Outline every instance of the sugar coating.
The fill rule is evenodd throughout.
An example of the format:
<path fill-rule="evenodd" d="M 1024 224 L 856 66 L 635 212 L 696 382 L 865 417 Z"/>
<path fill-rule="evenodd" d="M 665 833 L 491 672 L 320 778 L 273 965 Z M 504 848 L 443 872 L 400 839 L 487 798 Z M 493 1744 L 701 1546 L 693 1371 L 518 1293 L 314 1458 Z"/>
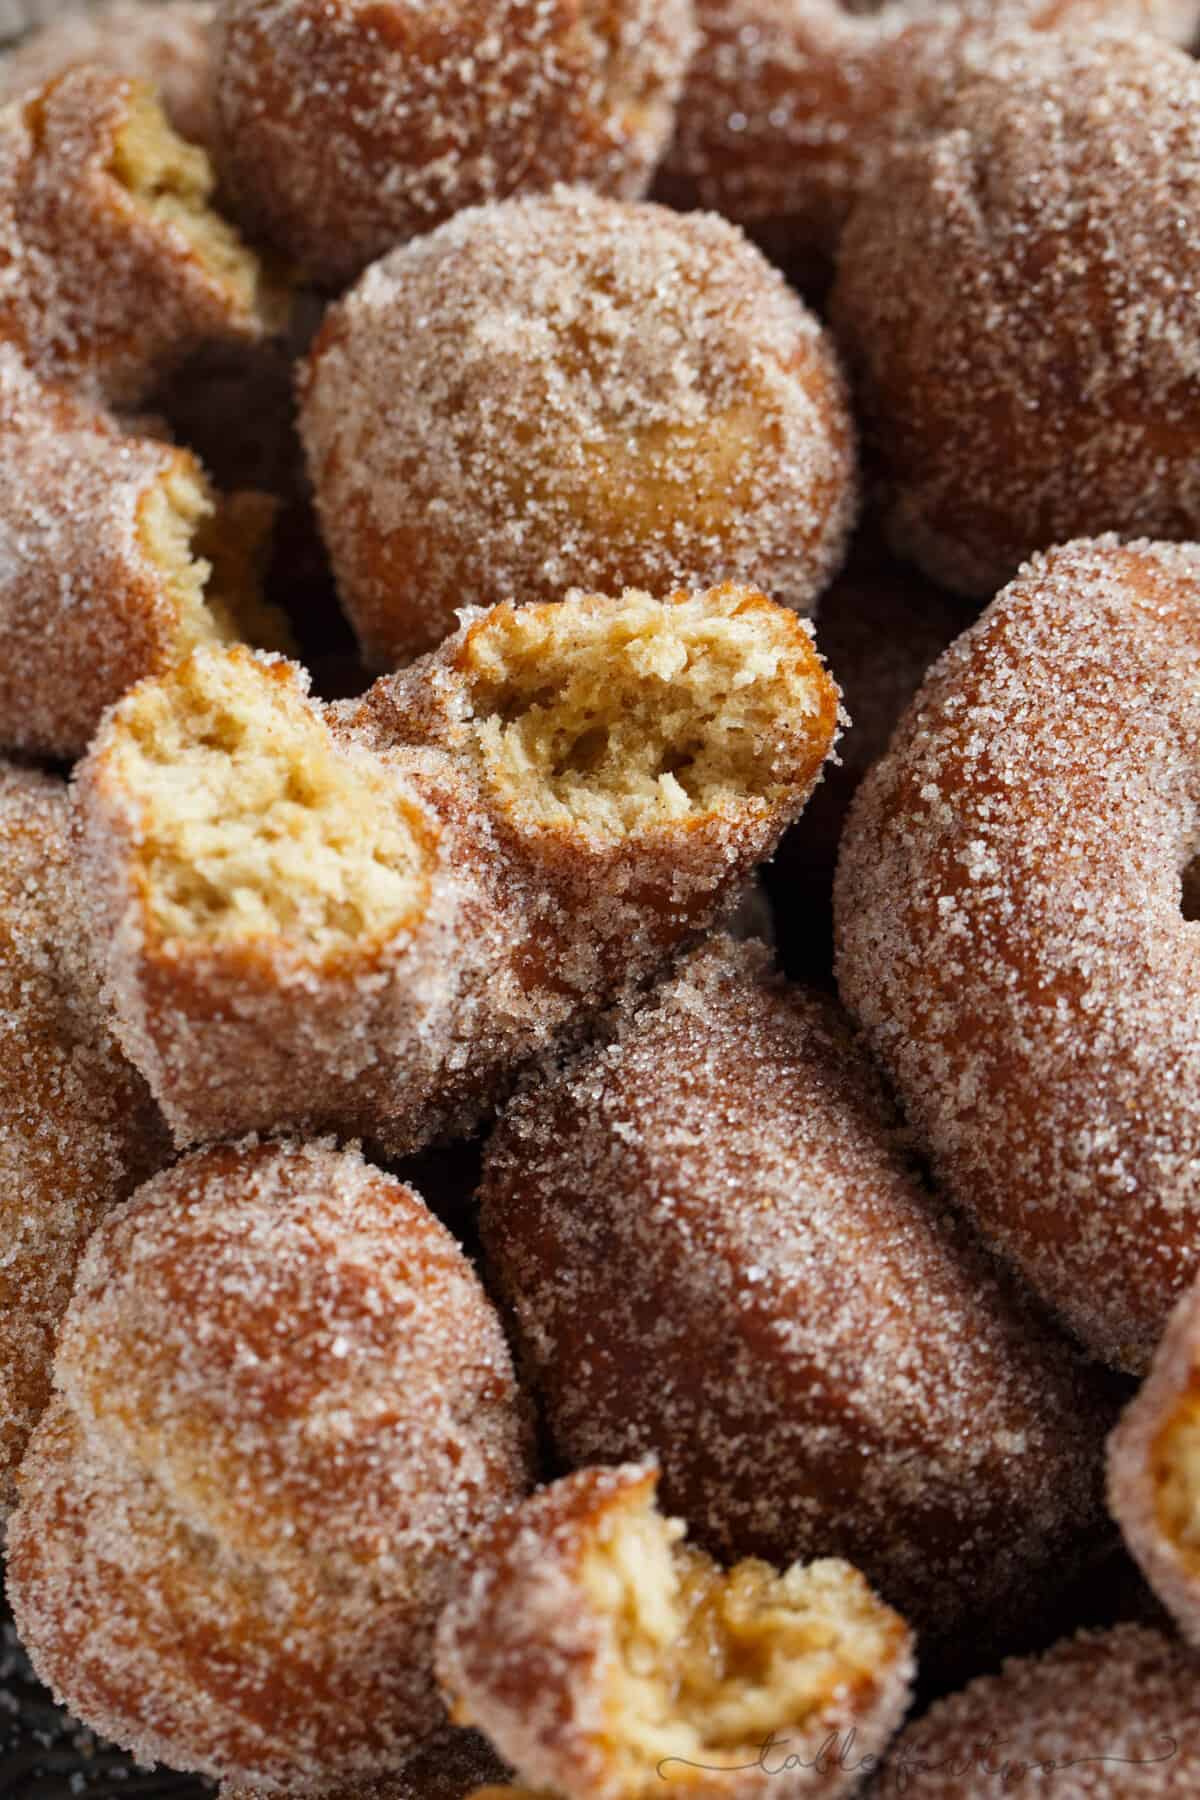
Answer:
<path fill-rule="evenodd" d="M 666 589 L 735 579 L 760 587 L 778 602 L 808 612 L 839 562 L 856 504 L 853 434 L 836 356 L 820 324 L 736 228 L 710 215 L 686 216 L 561 189 L 552 195 L 473 209 L 373 266 L 326 321 L 301 380 L 301 431 L 340 594 L 370 663 L 386 668 L 442 639 L 462 604 L 558 599 L 569 587 Z"/>
<path fill-rule="evenodd" d="M 30 1432 L 49 1397 L 54 1338 L 87 1236 L 104 1214 L 168 1156 L 168 1139 L 144 1083 L 120 1053 L 106 1023 L 95 979 L 81 957 L 78 900 L 71 863 L 67 790 L 61 781 L 0 762 L 0 1518 L 16 1498 L 12 1478 Z"/>
<path fill-rule="evenodd" d="M 112 416 L 60 385 L 34 376 L 10 346 L 0 345 L 0 743 L 22 751 L 68 759 L 82 754 L 106 707 L 142 677 L 165 670 L 196 642 L 236 635 L 237 621 L 211 590 L 213 563 L 202 556 L 194 540 L 212 534 L 223 540 L 223 562 L 237 562 L 235 513 L 258 507 L 258 523 L 246 511 L 247 545 L 267 529 L 269 509 L 247 495 L 217 521 L 218 506 L 191 454 L 121 426 Z M 256 621 L 275 642 L 283 621 L 269 620 L 264 609 Z"/>
<path fill-rule="evenodd" d="M 439 1723 L 429 1644 L 446 1585 L 471 1533 L 523 1490 L 528 1475 L 524 1417 L 500 1324 L 462 1252 L 409 1188 L 332 1145 L 245 1141 L 200 1152 L 149 1183 L 90 1240 L 55 1362 L 56 1397 L 25 1460 L 9 1536 L 9 1593 L 18 1627 L 38 1672 L 80 1719 L 148 1762 L 301 1786 L 395 1769 Z"/>
<path fill-rule="evenodd" d="M 888 482 L 888 525 L 894 547 L 952 588 L 987 598 L 1035 551 L 1099 531 L 1187 540 L 1200 534 L 1200 491 L 1194 445 L 1200 382 L 1200 349 L 1192 303 L 1196 222 L 1200 215 L 1200 73 L 1189 56 L 1149 37 L 1098 36 L 1077 41 L 1048 35 L 1012 44 L 957 94 L 934 134 L 898 157 L 884 186 L 862 201 L 842 241 L 831 309 L 837 332 L 857 377 L 864 434 L 878 452 Z"/>
<path fill-rule="evenodd" d="M 858 1784 L 856 1776 L 818 1752 L 831 1738 L 847 1732 L 869 1767 L 904 1715 L 913 1674 L 912 1637 L 903 1620 L 879 1601 L 854 1567 L 831 1559 L 778 1572 L 764 1563 L 741 1563 L 726 1574 L 684 1541 L 687 1526 L 654 1510 L 657 1469 L 650 1463 L 578 1470 L 511 1509 L 479 1534 L 438 1624 L 437 1673 L 457 1716 L 481 1724 L 531 1789 L 587 1800 L 683 1800 L 702 1792 L 738 1800 L 842 1795 Z M 781 1744 L 774 1768 L 760 1747 L 774 1738 Z"/>
<path fill-rule="evenodd" d="M 212 149 L 214 138 L 211 95 L 212 66 L 211 30 L 215 14 L 214 0 L 104 0 L 103 4 L 88 7 L 73 4 L 0 59 L 0 102 L 15 99 L 28 90 L 40 87 L 75 65 L 89 63 L 150 82 L 160 93 L 164 109 L 175 130 L 188 140 Z"/>
<path fill-rule="evenodd" d="M 903 719 L 889 752 L 858 791 L 843 838 L 835 895 L 839 988 L 891 1078 L 949 1193 L 1097 1354 L 1135 1371 L 1146 1369 L 1174 1301 L 1195 1272 L 1200 1155 L 1200 926 L 1181 912 L 1181 875 L 1200 847 L 1200 557 L 1195 548 L 1099 539 L 1038 555 L 937 665 Z"/>
<path fill-rule="evenodd" d="M 427 1740 L 399 1772 L 319 1788 L 312 1800 L 468 1800 L 481 1784 L 504 1784 L 508 1773 L 484 1738 L 472 1731 L 448 1729 Z M 218 1800 L 276 1800 L 279 1789 L 226 1781 L 221 1787 Z"/>
<path fill-rule="evenodd" d="M 568 181 L 627 198 L 640 197 L 671 133 L 677 96 L 694 41 L 689 0 L 369 0 L 224 0 L 219 12 L 216 101 L 222 137 L 222 167 L 239 200 L 242 216 L 322 285 L 343 286 L 375 258 L 471 205 Z"/>
<path fill-rule="evenodd" d="M 257 261 L 207 203 L 214 179 L 205 153 L 170 134 L 147 89 L 127 76 L 85 64 L 0 109 L 0 341 L 11 344 L 42 374 L 67 381 L 117 405 L 135 405 L 161 375 L 206 341 L 256 341 L 278 323 L 279 301 L 262 279 Z"/>
<path fill-rule="evenodd" d="M 1192 1653 L 1160 1632 L 1123 1623 L 1106 1631 L 1082 1632 L 1039 1657 L 1008 1660 L 1001 1673 L 976 1680 L 959 1693 L 938 1702 L 898 1737 L 882 1773 L 864 1791 L 874 1800 L 912 1795 L 913 1800 L 991 1800 L 992 1796 L 1036 1794 L 1039 1800 L 1150 1800 L 1191 1795 L 1200 1779 L 1200 1750 L 1194 1733 L 1200 1664 Z"/>
<path fill-rule="evenodd" d="M 76 779 L 91 935 L 106 969 L 122 1042 L 147 1077 L 180 1143 L 279 1125 L 368 1136 L 401 1155 L 437 1138 L 465 1134 L 492 1110 L 524 1061 L 587 1029 L 598 1009 L 649 978 L 676 947 L 720 915 L 807 800 L 837 728 L 837 699 L 802 620 L 746 590 L 718 590 L 703 596 L 570 597 L 560 605 L 472 614 L 439 651 L 354 702 L 325 710 L 307 697 L 301 671 L 239 651 L 203 652 L 162 684 L 144 683 L 110 713 Z M 677 720 L 663 754 L 677 769 L 647 787 L 628 826 L 607 807 L 591 822 L 589 776 L 580 774 L 577 807 L 548 820 L 538 802 L 549 784 L 532 766 L 499 776 L 484 757 L 483 725 L 499 716 L 478 671 L 500 640 L 541 625 L 565 655 L 579 654 L 584 670 L 629 674 L 656 643 L 671 652 L 660 675 L 643 670 L 646 739 L 662 731 L 660 712 Z M 150 863 L 177 823 L 202 816 L 220 851 L 224 803 L 194 760 L 172 785 L 171 719 L 191 706 L 198 693 L 190 734 L 228 794 L 249 805 L 251 767 L 234 780 L 219 741 L 251 730 L 280 749 L 286 727 L 299 745 L 271 778 L 289 800 L 242 821 L 239 853 L 264 904 L 278 885 L 278 928 L 262 912 L 252 931 L 211 930 L 212 904 L 246 911 L 217 860 L 208 860 L 196 930 L 163 931 Z M 355 868 L 342 823 L 357 807 L 328 803 L 330 761 L 346 779 L 385 792 L 412 840 L 413 899 L 396 930 L 354 929 L 337 942 L 295 925 L 291 894 L 315 875 L 307 852 L 286 871 L 292 806 L 317 806 L 330 843 L 343 843 L 325 889 L 332 905 Z M 688 754 L 716 744 L 727 723 L 741 726 L 730 779 L 692 798 L 684 787 Z M 129 759 L 137 735 L 162 754 L 156 802 Z M 274 842 L 283 846 L 270 881 L 253 871 Z M 535 718 L 534 696 L 513 698 L 513 723 Z M 682 614 L 697 637 L 671 641 L 671 622 Z M 580 740 L 605 721 L 602 707 L 575 727 Z M 683 678 L 689 673 L 709 697 L 688 698 Z M 240 672 L 237 704 L 226 705 L 231 671 Z M 619 791 L 625 775 L 619 762 L 607 778 Z M 623 651 L 615 640 L 637 618 Z"/>
<path fill-rule="evenodd" d="M 1192 1644 L 1200 1643 L 1200 1520 L 1196 1503 L 1196 1426 L 1200 1405 L 1200 1287 L 1194 1284 L 1178 1301 L 1146 1379 L 1109 1439 L 1108 1500 L 1130 1551 L 1158 1596 Z"/>
<path fill-rule="evenodd" d="M 1102 1440 L 1109 1409 L 1066 1345 L 997 1274 L 917 1173 L 906 1133 L 836 1005 L 772 977 L 764 950 L 717 939 L 689 955 L 659 987 L 561 1072 L 524 1086 L 485 1149 L 481 1222 L 489 1268 L 512 1310 L 522 1353 L 558 1454 L 572 1465 L 654 1453 L 662 1462 L 665 1503 L 719 1556 L 846 1555 L 917 1628 L 931 1655 L 969 1631 L 976 1643 L 1004 1630 L 1076 1563 L 1100 1517 Z"/>
<path fill-rule="evenodd" d="M 960 83 L 973 71 L 986 70 L 999 42 L 1018 29 L 1076 32 L 1103 22 L 1139 27 L 1190 45 L 1200 21 L 1196 0 L 909 0 L 883 6 L 842 4 L 832 0 L 697 0 L 700 48 L 689 68 L 675 136 L 660 177 L 659 191 L 676 201 L 710 207 L 769 239 L 776 251 L 832 251 L 856 199 L 878 187 L 891 156 L 934 119 Z"/>

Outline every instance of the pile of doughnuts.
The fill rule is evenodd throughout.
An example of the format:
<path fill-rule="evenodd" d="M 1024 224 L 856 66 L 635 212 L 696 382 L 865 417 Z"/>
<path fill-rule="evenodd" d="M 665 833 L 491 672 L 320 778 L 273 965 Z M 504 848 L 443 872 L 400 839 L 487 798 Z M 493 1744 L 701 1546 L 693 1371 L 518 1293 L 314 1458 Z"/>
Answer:
<path fill-rule="evenodd" d="M 1183 1796 L 1200 1788 L 1200 620 L 1200 0 L 68 0 L 0 58 L 0 1506 L 6 1601 L 30 1666 L 105 1769 L 158 1766 L 224 1800 L 715 1800 Z M 39 1785 L 64 1753 L 18 1723 L 12 1767 Z"/>

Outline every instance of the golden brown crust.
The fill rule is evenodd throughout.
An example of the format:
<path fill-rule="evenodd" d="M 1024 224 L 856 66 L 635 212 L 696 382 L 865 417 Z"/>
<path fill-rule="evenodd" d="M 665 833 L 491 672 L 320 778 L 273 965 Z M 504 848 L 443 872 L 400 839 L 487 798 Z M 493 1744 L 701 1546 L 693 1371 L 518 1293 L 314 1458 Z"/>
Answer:
<path fill-rule="evenodd" d="M 986 69 L 997 44 L 1016 30 L 1080 31 L 1103 22 L 1155 31 L 1181 44 L 1190 45 L 1200 19 L 1194 0 L 909 0 L 889 6 L 852 6 L 829 0 L 697 0 L 700 48 L 689 67 L 675 135 L 658 187 L 672 202 L 710 207 L 741 224 L 787 256 L 810 250 L 829 256 L 857 199 L 875 189 L 891 157 L 937 115 L 972 70 Z"/>
<path fill-rule="evenodd" d="M 61 782 L 0 762 L 0 1243 L 0 1516 L 14 1500 L 13 1474 L 31 1431 L 48 1398 L 55 1335 L 88 1234 L 104 1214 L 167 1157 L 170 1144 L 142 1080 L 121 1055 L 104 1020 L 96 983 L 80 955 L 78 901 L 71 864 L 67 792 Z"/>
<path fill-rule="evenodd" d="M 649 1464 L 579 1470 L 515 1506 L 480 1534 L 438 1626 L 437 1674 L 459 1717 L 480 1723 L 529 1787 L 589 1800 L 701 1800 L 720 1794 L 735 1800 L 842 1794 L 855 1778 L 806 1757 L 833 1733 L 852 1730 L 869 1765 L 903 1715 L 912 1671 L 911 1638 L 903 1621 L 878 1601 L 848 1564 L 826 1562 L 779 1577 L 764 1565 L 741 1565 L 727 1579 L 774 1586 L 768 1606 L 819 1619 L 815 1634 L 790 1646 L 793 1664 L 815 1652 L 816 1669 L 803 1704 L 785 1699 L 762 1735 L 790 1745 L 789 1769 L 769 1773 L 732 1729 L 723 1743 L 718 1714 L 733 1714 L 749 1688 L 759 1706 L 774 1690 L 770 1649 L 756 1665 L 750 1633 L 727 1640 L 718 1594 L 726 1579 L 705 1556 L 681 1546 L 683 1526 L 652 1511 L 658 1472 Z M 661 1674 L 665 1687 L 647 1703 L 640 1684 Z M 685 1757 L 692 1736 L 695 1762 Z"/>
<path fill-rule="evenodd" d="M 522 1355 L 558 1453 L 572 1465 L 652 1454 L 662 1461 L 666 1501 L 719 1556 L 849 1555 L 918 1629 L 930 1654 L 1011 1630 L 1036 1596 L 1072 1571 L 1101 1522 L 1101 1445 L 1110 1410 L 1069 1349 L 996 1274 L 919 1178 L 892 1106 L 834 1004 L 772 978 L 762 949 L 718 940 L 691 954 L 654 994 L 557 1076 L 527 1087 L 510 1105 L 485 1151 L 481 1223 L 489 1267 L 512 1310 Z"/>
<path fill-rule="evenodd" d="M 506 1090 L 521 1063 L 577 1033 L 619 993 L 644 982 L 683 939 L 711 924 L 805 802 L 836 730 L 837 698 L 801 620 L 744 589 L 694 596 L 573 597 L 559 605 L 472 615 L 441 650 L 359 701 L 326 710 L 306 698 L 296 668 L 234 651 L 200 657 L 161 685 L 143 684 L 109 716 L 77 778 L 94 937 L 110 978 L 122 1041 L 151 1084 L 180 1140 L 286 1125 L 374 1137 L 400 1155 L 440 1135 L 469 1130 Z M 411 835 L 425 896 L 411 918 L 374 939 L 359 932 L 327 955 L 298 926 L 198 939 L 156 924 L 143 852 L 160 824 L 127 755 L 139 732 L 162 748 L 172 705 L 225 682 L 238 670 L 279 745 L 285 722 L 299 719 L 323 758 L 382 792 Z M 559 738 L 546 726 L 529 636 L 541 656 L 579 665 L 587 720 L 564 703 Z M 616 750 L 561 784 L 551 764 L 522 763 L 523 745 L 563 742 L 563 761 L 608 718 Z M 299 765 L 252 828 L 257 847 L 283 835 L 282 804 L 310 784 Z M 506 701 L 492 678 L 509 665 L 515 682 Z M 202 812 L 211 768 L 191 781 Z M 226 799 L 208 810 L 215 828 L 231 811 Z M 204 740 L 207 698 L 196 714 Z"/>
<path fill-rule="evenodd" d="M 833 342 L 786 284 L 735 228 L 711 216 L 682 217 L 661 207 L 620 205 L 580 191 L 558 190 L 553 196 L 474 209 L 376 265 L 327 319 L 302 376 L 301 432 L 342 600 L 372 666 L 386 669 L 442 640 L 462 605 L 556 600 L 570 588 L 663 590 L 735 580 L 759 587 L 777 601 L 807 612 L 838 565 L 857 502 L 853 431 Z"/>
<path fill-rule="evenodd" d="M 236 628 L 236 587 L 256 545 L 270 529 L 270 511 L 248 495 L 218 502 L 190 453 L 123 430 L 108 415 L 63 387 L 31 375 L 11 348 L 0 345 L 0 744 L 66 760 L 82 754 L 105 709 L 139 679 L 167 670 L 198 640 L 217 639 Z M 235 604 L 220 612 L 222 579 Z M 266 608 L 254 622 L 271 630 Z"/>
<path fill-rule="evenodd" d="M 1080 1633 L 1040 1657 L 1008 1661 L 1000 1674 L 982 1678 L 932 1708 L 899 1736 L 881 1774 L 866 1789 L 872 1800 L 991 1800 L 991 1796 L 1035 1794 L 1042 1800 L 1160 1800 L 1193 1793 L 1200 1778 L 1200 1758 L 1195 1731 L 1195 1706 L 1200 1667 L 1192 1654 L 1160 1632 L 1122 1624 L 1107 1631 Z"/>
<path fill-rule="evenodd" d="M 693 43 L 689 0 L 556 0 L 533 7 L 517 0 L 439 0 L 433 5 L 397 0 L 226 0 L 219 18 L 217 105 L 223 141 L 222 165 L 248 222 L 324 286 L 344 286 L 374 259 L 472 205 L 569 181 L 631 199 L 643 193 L 673 125 L 675 101 Z"/>
<path fill-rule="evenodd" d="M 1200 1152 L 1200 929 L 1181 913 L 1181 872 L 1195 853 L 1200 809 L 1198 654 L 1200 650 L 1200 560 L 1194 547 L 1100 541 L 1078 543 L 1036 558 L 931 672 L 884 757 L 860 787 L 844 834 L 835 895 L 839 982 L 952 1196 L 1097 1354 L 1136 1371 L 1146 1368 L 1172 1305 L 1197 1269 L 1196 1157 Z"/>
<path fill-rule="evenodd" d="M 83 5 L 77 0 L 0 60 L 0 102 L 12 100 L 81 64 L 91 64 L 146 81 L 159 91 L 165 112 L 179 135 L 212 150 L 215 138 L 211 93 L 212 63 L 211 30 L 215 14 L 214 0 L 104 0 L 100 5 Z"/>
<path fill-rule="evenodd" d="M 1200 534 L 1195 425 L 1200 378 L 1190 294 L 1195 254 L 1188 221 L 1200 210 L 1200 74 L 1188 55 L 1148 38 L 1064 39 L 1046 36 L 1011 45 L 957 94 L 935 133 L 897 159 L 886 184 L 860 204 L 842 242 L 831 314 L 858 381 L 861 421 L 888 478 L 888 525 L 894 547 L 950 587 L 987 599 L 1033 551 L 1095 532 L 1189 540 Z"/>
<path fill-rule="evenodd" d="M 0 341 L 10 344 L 40 373 L 69 382 L 116 404 L 136 405 L 159 376 L 203 342 L 256 339 L 279 323 L 279 302 L 263 279 L 256 260 L 206 206 L 213 180 L 205 153 L 168 133 L 144 85 L 100 67 L 84 65 L 7 105 L 0 114 L 0 240 L 7 272 L 0 307 Z"/>
<path fill-rule="evenodd" d="M 430 1666 L 431 1631 L 453 1568 L 472 1532 L 521 1492 L 526 1478 L 525 1425 L 501 1328 L 461 1251 L 413 1193 L 348 1151 L 251 1140 L 199 1153 L 149 1184 L 91 1238 L 59 1345 L 56 1400 L 27 1456 L 9 1538 L 9 1597 L 36 1668 L 79 1717 L 149 1762 L 304 1786 L 393 1769 L 440 1721 Z"/>

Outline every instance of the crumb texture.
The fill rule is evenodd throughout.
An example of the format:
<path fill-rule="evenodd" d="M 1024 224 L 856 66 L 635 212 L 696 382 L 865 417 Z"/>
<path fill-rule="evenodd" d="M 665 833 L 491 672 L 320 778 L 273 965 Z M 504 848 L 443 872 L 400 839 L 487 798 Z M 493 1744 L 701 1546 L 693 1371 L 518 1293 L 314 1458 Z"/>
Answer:
<path fill-rule="evenodd" d="M 553 196 L 474 209 L 373 266 L 326 322 L 302 379 L 301 431 L 342 598 L 371 663 L 386 668 L 444 637 L 461 605 L 555 600 L 570 588 L 669 590 L 733 580 L 755 585 L 779 602 L 807 612 L 839 563 L 856 504 L 851 421 L 832 341 L 783 280 L 734 227 L 710 215 L 686 216 L 560 189 Z"/>

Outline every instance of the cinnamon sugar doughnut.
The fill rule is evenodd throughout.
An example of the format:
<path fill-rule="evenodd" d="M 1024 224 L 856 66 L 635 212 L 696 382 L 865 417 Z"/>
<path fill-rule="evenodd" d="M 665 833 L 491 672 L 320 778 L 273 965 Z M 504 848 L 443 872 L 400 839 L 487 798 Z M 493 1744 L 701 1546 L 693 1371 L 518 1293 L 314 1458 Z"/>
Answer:
<path fill-rule="evenodd" d="M 742 1561 L 725 1574 L 703 1552 L 684 1543 L 686 1526 L 655 1511 L 656 1471 L 651 1465 L 587 1469 L 550 1486 L 496 1520 L 476 1541 L 468 1567 L 446 1606 L 437 1634 L 437 1671 L 459 1717 L 479 1723 L 528 1784 L 580 1800 L 678 1800 L 705 1793 L 741 1800 L 844 1794 L 858 1783 L 848 1771 L 811 1766 L 829 1736 L 851 1730 L 868 1765 L 904 1715 L 912 1674 L 912 1639 L 902 1619 L 879 1601 L 855 1569 L 836 1560 L 791 1565 L 782 1575 L 762 1561 Z M 773 1740 L 792 1768 L 773 1772 L 763 1751 Z"/>
<path fill-rule="evenodd" d="M 255 340 L 282 324 L 282 302 L 253 255 L 208 203 L 214 179 L 206 153 L 175 135 L 146 85 L 99 67 L 77 67 L 0 110 L 0 246 L 6 275 L 0 297 L 0 341 L 12 345 L 37 372 L 75 384 L 118 405 L 135 405 L 165 371 L 205 341 Z"/>
<path fill-rule="evenodd" d="M 1186 54 L 1148 38 L 1102 37 L 1075 42 L 1047 35 L 1010 49 L 957 95 L 935 135 L 903 153 L 884 183 L 856 211 L 841 245 L 831 315 L 858 377 L 865 433 L 888 475 L 888 526 L 894 547 L 951 588 L 989 598 L 1031 552 L 1080 535 L 1109 531 L 1179 540 L 1200 537 L 1200 482 L 1196 479 L 1200 394 L 1192 288 L 1200 276 L 1200 71 Z"/>
<path fill-rule="evenodd" d="M 60 781 L 0 761 L 0 1519 L 16 1497 L 12 1478 L 28 1437 L 49 1396 L 54 1338 L 87 1236 L 108 1208 L 125 1196 L 169 1154 L 168 1138 L 142 1080 L 121 1056 L 104 1019 L 96 982 L 81 956 L 78 899 L 70 863 L 68 791 Z"/>
<path fill-rule="evenodd" d="M 1191 1642 L 1200 1645 L 1200 1284 L 1193 1284 L 1177 1305 L 1144 1384 L 1111 1437 L 1109 1453 L 1109 1499 L 1128 1546 L 1155 1591 Z"/>
<path fill-rule="evenodd" d="M 969 1631 L 977 1642 L 1011 1627 L 1035 1597 L 1071 1571 L 1086 1533 L 1101 1522 L 1102 1442 L 1109 1410 L 1069 1349 L 997 1275 L 920 1180 L 892 1106 L 833 1003 L 772 978 L 763 949 L 714 939 L 560 1074 L 530 1085 L 511 1103 L 484 1154 L 481 1226 L 490 1271 L 513 1313 L 517 1338 L 557 1452 L 572 1466 L 654 1453 L 662 1462 L 666 1501 L 719 1556 L 851 1555 L 887 1600 L 906 1614 L 932 1651 Z"/>
<path fill-rule="evenodd" d="M 471 1129 L 491 1108 L 521 1061 L 553 1046 L 720 914 L 805 802 L 835 733 L 838 701 L 801 620 L 747 590 L 724 588 L 703 595 L 572 597 L 559 604 L 472 614 L 441 650 L 353 703 L 327 709 L 308 698 L 296 666 L 235 651 L 200 652 L 166 678 L 141 684 L 109 714 L 77 779 L 94 940 L 109 975 L 122 1040 L 148 1079 L 180 1142 L 282 1125 L 378 1138 L 396 1155 Z"/>
<path fill-rule="evenodd" d="M 893 154 L 930 123 L 973 69 L 986 69 L 1000 41 L 1017 30 L 1079 31 L 1102 22 L 1140 27 L 1190 45 L 1200 24 L 1196 0 L 906 0 L 880 5 L 821 0 L 696 0 L 700 45 L 691 63 L 659 191 L 676 203 L 708 206 L 743 225 L 787 259 L 806 251 L 829 257 L 857 198 L 888 186 L 880 180 Z"/>
<path fill-rule="evenodd" d="M 570 181 L 630 199 L 642 195 L 673 127 L 675 102 L 693 45 L 691 0 L 547 0 L 533 7 L 520 0 L 329 0 L 224 0 L 219 11 L 216 102 L 223 143 L 222 166 L 248 223 L 323 286 L 342 287 L 380 255 L 473 205 Z"/>
<path fill-rule="evenodd" d="M 1001 1673 L 977 1679 L 959 1693 L 940 1701 L 898 1737 L 880 1775 L 866 1789 L 872 1800 L 1001 1800 L 1011 1794 L 1052 1800 L 1184 1800 L 1200 1785 L 1200 1746 L 1195 1727 L 1200 1665 L 1191 1653 L 1158 1631 L 1122 1624 L 1107 1631 L 1081 1633 L 1040 1657 L 1008 1660 Z"/>
<path fill-rule="evenodd" d="M 1200 926 L 1181 913 L 1181 876 L 1200 843 L 1200 553 L 1194 546 L 1119 543 L 1108 537 L 1039 555 L 933 669 L 888 750 L 859 790 L 843 838 L 835 897 L 839 982 L 952 1196 L 1096 1353 L 1134 1371 L 1146 1368 L 1174 1301 L 1196 1272 L 1200 1247 Z"/>
<path fill-rule="evenodd" d="M 214 0 L 106 0 L 100 5 L 73 4 L 0 59 L 0 102 L 8 102 L 81 64 L 97 64 L 116 73 L 142 79 L 157 90 L 170 125 L 184 138 L 211 150 L 215 137 L 211 98 L 211 31 L 215 13 Z"/>
<path fill-rule="evenodd" d="M 556 599 L 571 586 L 663 588 L 733 579 L 757 585 L 781 603 L 808 611 L 837 565 L 854 509 L 854 451 L 841 378 L 828 337 L 779 276 L 734 228 L 710 216 L 689 217 L 560 190 L 555 195 L 474 209 L 373 267 L 327 319 L 302 378 L 301 431 L 341 597 L 370 663 L 386 667 L 441 640 L 462 604 Z"/>
<path fill-rule="evenodd" d="M 432 1630 L 450 1579 L 472 1533 L 521 1493 L 527 1476 L 524 1420 L 501 1327 L 463 1253 L 412 1192 L 348 1150 L 251 1140 L 202 1151 L 149 1182 L 90 1239 L 59 1342 L 55 1396 L 23 1462 L 8 1542 L 9 1600 L 35 1669 L 81 1720 L 146 1761 L 299 1787 L 396 1768 L 440 1721 L 431 1668 Z"/>
<path fill-rule="evenodd" d="M 470 1800 L 475 1800 L 482 1783 L 487 1785 L 484 1791 L 505 1793 L 515 1800 L 515 1791 L 505 1786 L 507 1772 L 485 1740 L 473 1731 L 447 1729 L 433 1738 L 398 1772 L 319 1789 L 311 1800 Z M 276 1800 L 278 1789 L 227 1781 L 221 1787 L 218 1800 Z"/>
<path fill-rule="evenodd" d="M 261 495 L 214 496 L 196 460 L 186 451 L 125 431 L 107 415 L 59 385 L 42 382 L 28 371 L 10 348 L 0 345 L 0 744 L 68 759 L 82 753 L 104 710 L 140 678 L 166 669 L 195 646 L 252 634 L 256 642 L 283 646 L 291 640 L 284 619 L 260 599 L 258 587 L 274 507 Z"/>

